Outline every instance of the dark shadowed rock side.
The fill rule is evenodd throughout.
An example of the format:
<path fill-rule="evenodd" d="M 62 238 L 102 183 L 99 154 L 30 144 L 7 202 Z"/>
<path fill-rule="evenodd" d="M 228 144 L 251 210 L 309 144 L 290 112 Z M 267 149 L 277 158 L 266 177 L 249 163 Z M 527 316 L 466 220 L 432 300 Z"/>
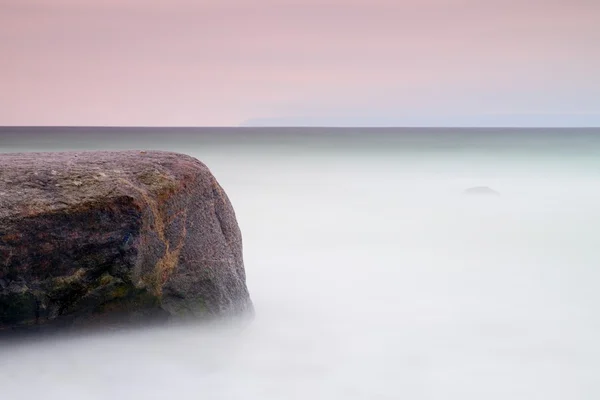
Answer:
<path fill-rule="evenodd" d="M 0 154 L 0 330 L 49 326 L 99 326 L 219 317 L 252 316 L 253 308 L 246 285 L 241 236 L 231 202 L 207 167 L 192 157 L 176 153 L 152 151 L 126 151 L 122 152 L 38 153 Z"/>

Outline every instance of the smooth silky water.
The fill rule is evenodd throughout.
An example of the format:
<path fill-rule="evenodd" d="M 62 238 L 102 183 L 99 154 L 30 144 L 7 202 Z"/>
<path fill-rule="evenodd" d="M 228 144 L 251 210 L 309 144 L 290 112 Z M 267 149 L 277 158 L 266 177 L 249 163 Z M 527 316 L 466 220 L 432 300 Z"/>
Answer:
<path fill-rule="evenodd" d="M 344 130 L 269 130 L 136 130 L 123 136 L 115 130 L 19 130 L 0 129 L 0 151 L 155 149 L 178 151 L 197 157 L 209 166 L 233 202 L 243 235 L 248 285 L 257 310 L 254 322 L 243 329 L 215 326 L 168 327 L 117 333 L 8 342 L 0 346 L 0 390 L 2 399 L 103 399 L 404 399 L 509 400 L 599 399 L 600 386 L 600 131 L 522 132 L 514 131 Z M 486 185 L 500 196 L 465 196 L 464 189 Z"/>

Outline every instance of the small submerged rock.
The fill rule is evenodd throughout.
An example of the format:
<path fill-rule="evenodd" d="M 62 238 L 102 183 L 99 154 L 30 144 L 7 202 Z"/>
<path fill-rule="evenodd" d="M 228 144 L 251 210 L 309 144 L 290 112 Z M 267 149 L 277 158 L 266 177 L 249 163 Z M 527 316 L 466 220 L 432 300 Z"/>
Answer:
<path fill-rule="evenodd" d="M 474 187 L 466 189 L 463 193 L 463 194 L 471 196 L 488 196 L 499 197 L 500 195 L 499 193 L 488 187 L 482 186 L 478 186 L 480 187 Z"/>
<path fill-rule="evenodd" d="M 111 152 L 20 153 L 0 155 L 0 241 L 0 330 L 51 325 L 83 326 L 251 315 L 253 308 L 246 285 L 241 234 L 229 199 L 207 167 L 192 157 L 176 153 L 153 151 Z"/>

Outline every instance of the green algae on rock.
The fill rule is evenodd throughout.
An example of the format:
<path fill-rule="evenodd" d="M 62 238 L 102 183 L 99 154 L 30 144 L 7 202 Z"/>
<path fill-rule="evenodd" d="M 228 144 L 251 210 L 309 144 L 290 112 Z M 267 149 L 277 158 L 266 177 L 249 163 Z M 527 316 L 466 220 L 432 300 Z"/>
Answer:
<path fill-rule="evenodd" d="M 0 329 L 53 325 L 96 324 L 119 322 L 236 316 L 253 314 L 253 307 L 247 289 L 243 262 L 241 234 L 229 199 L 207 167 L 192 157 L 176 153 L 155 151 L 123 151 L 113 152 L 16 153 L 0 155 Z"/>

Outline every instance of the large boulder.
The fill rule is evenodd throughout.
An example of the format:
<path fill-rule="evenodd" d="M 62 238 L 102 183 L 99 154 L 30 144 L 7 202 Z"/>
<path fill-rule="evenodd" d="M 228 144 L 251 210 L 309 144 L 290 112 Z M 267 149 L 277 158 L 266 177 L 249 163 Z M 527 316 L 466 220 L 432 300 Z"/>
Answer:
<path fill-rule="evenodd" d="M 195 158 L 177 153 L 153 151 L 18 153 L 0 155 L 0 329 L 42 326 L 84 326 L 187 319 L 252 315 L 253 307 L 248 293 L 242 255 L 242 242 L 234 211 L 227 196 L 207 167 Z"/>

